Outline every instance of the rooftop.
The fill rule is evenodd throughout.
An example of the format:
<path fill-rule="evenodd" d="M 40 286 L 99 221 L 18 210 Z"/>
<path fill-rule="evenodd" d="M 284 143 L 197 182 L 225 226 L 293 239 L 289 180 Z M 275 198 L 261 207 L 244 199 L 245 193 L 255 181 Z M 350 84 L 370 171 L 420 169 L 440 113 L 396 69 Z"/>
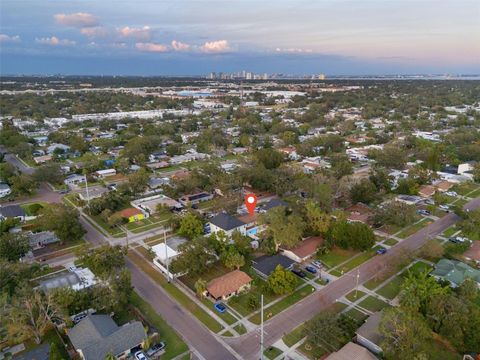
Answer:
<path fill-rule="evenodd" d="M 210 223 L 226 231 L 229 231 L 244 225 L 244 222 L 226 213 L 221 213 L 210 219 Z"/>
<path fill-rule="evenodd" d="M 216 299 L 230 294 L 236 291 L 243 286 L 251 282 L 252 278 L 244 272 L 239 270 L 235 270 L 224 275 L 214 279 L 209 282 L 207 286 L 207 291 Z"/>

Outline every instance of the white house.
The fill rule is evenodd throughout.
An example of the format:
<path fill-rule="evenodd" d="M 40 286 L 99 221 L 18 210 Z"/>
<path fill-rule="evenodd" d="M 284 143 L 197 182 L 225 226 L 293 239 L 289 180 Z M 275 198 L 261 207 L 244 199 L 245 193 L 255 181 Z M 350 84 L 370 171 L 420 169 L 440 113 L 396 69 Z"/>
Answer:
<path fill-rule="evenodd" d="M 69 185 L 75 185 L 86 182 L 86 177 L 85 175 L 71 174 L 73 175 L 69 175 L 64 181 L 64 184 Z"/>
<path fill-rule="evenodd" d="M 210 219 L 209 223 L 211 232 L 212 233 L 224 232 L 229 239 L 235 231 L 239 231 L 242 235 L 246 235 L 247 224 L 236 218 L 226 213 L 221 213 L 216 216 Z"/>
<path fill-rule="evenodd" d="M 96 177 L 101 178 L 103 178 L 102 179 L 107 177 L 116 175 L 116 170 L 114 169 L 106 169 L 104 170 L 99 170 L 94 173 Z"/>
<path fill-rule="evenodd" d="M 11 195 L 11 189 L 9 185 L 2 183 L 0 183 L 0 198 L 2 198 L 8 196 L 10 193 Z"/>

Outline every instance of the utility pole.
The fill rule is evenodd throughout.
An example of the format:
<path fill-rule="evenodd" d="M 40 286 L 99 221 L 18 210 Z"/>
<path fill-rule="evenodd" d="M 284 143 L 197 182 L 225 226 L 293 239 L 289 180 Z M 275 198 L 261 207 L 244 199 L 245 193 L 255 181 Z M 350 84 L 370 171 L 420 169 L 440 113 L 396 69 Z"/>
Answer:
<path fill-rule="evenodd" d="M 264 350 L 264 332 L 263 328 L 264 324 L 264 305 L 263 294 L 261 294 L 261 324 L 260 331 L 261 335 L 260 344 L 260 360 L 263 360 L 264 358 L 264 354 L 263 356 Z"/>
<path fill-rule="evenodd" d="M 359 270 L 357 267 L 356 283 L 355 298 L 356 300 L 357 296 L 359 283 L 360 272 L 359 274 Z"/>
<path fill-rule="evenodd" d="M 86 188 L 87 202 L 89 210 L 90 210 L 90 200 L 88 186 L 88 182 L 87 175 L 88 174 L 84 173 L 85 178 Z"/>
<path fill-rule="evenodd" d="M 165 258 L 167 274 L 167 280 L 169 284 L 170 282 L 169 264 L 169 263 L 167 247 L 166 236 L 166 231 L 164 227 L 164 240 L 165 254 Z"/>

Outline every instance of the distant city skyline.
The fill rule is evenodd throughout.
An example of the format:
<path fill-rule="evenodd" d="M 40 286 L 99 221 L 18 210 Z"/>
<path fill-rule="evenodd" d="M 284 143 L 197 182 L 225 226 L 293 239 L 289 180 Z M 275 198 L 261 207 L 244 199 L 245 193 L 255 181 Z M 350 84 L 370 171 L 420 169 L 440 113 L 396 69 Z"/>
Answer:
<path fill-rule="evenodd" d="M 441 73 L 458 74 L 480 74 L 480 2 L 475 0 L 364 1 L 342 0 L 303 1 L 222 1 L 204 0 L 165 1 L 61 0 L 57 1 L 3 0 L 0 4 L 0 74 L 144 75 L 207 75 L 212 72 L 232 73 L 243 69 L 260 74 L 269 73 L 351 75 Z"/>

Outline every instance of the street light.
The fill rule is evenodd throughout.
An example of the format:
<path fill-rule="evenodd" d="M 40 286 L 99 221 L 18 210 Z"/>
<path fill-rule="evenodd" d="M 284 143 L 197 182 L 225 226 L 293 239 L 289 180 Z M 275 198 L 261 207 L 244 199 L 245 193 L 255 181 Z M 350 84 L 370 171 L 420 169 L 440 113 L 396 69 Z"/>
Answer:
<path fill-rule="evenodd" d="M 348 274 L 344 274 L 344 271 L 342 270 L 341 274 L 347 276 L 354 276 L 356 278 L 355 295 L 355 299 L 357 298 L 359 282 L 360 272 L 359 273 L 359 268 L 357 268 L 357 273 L 356 275 Z"/>

